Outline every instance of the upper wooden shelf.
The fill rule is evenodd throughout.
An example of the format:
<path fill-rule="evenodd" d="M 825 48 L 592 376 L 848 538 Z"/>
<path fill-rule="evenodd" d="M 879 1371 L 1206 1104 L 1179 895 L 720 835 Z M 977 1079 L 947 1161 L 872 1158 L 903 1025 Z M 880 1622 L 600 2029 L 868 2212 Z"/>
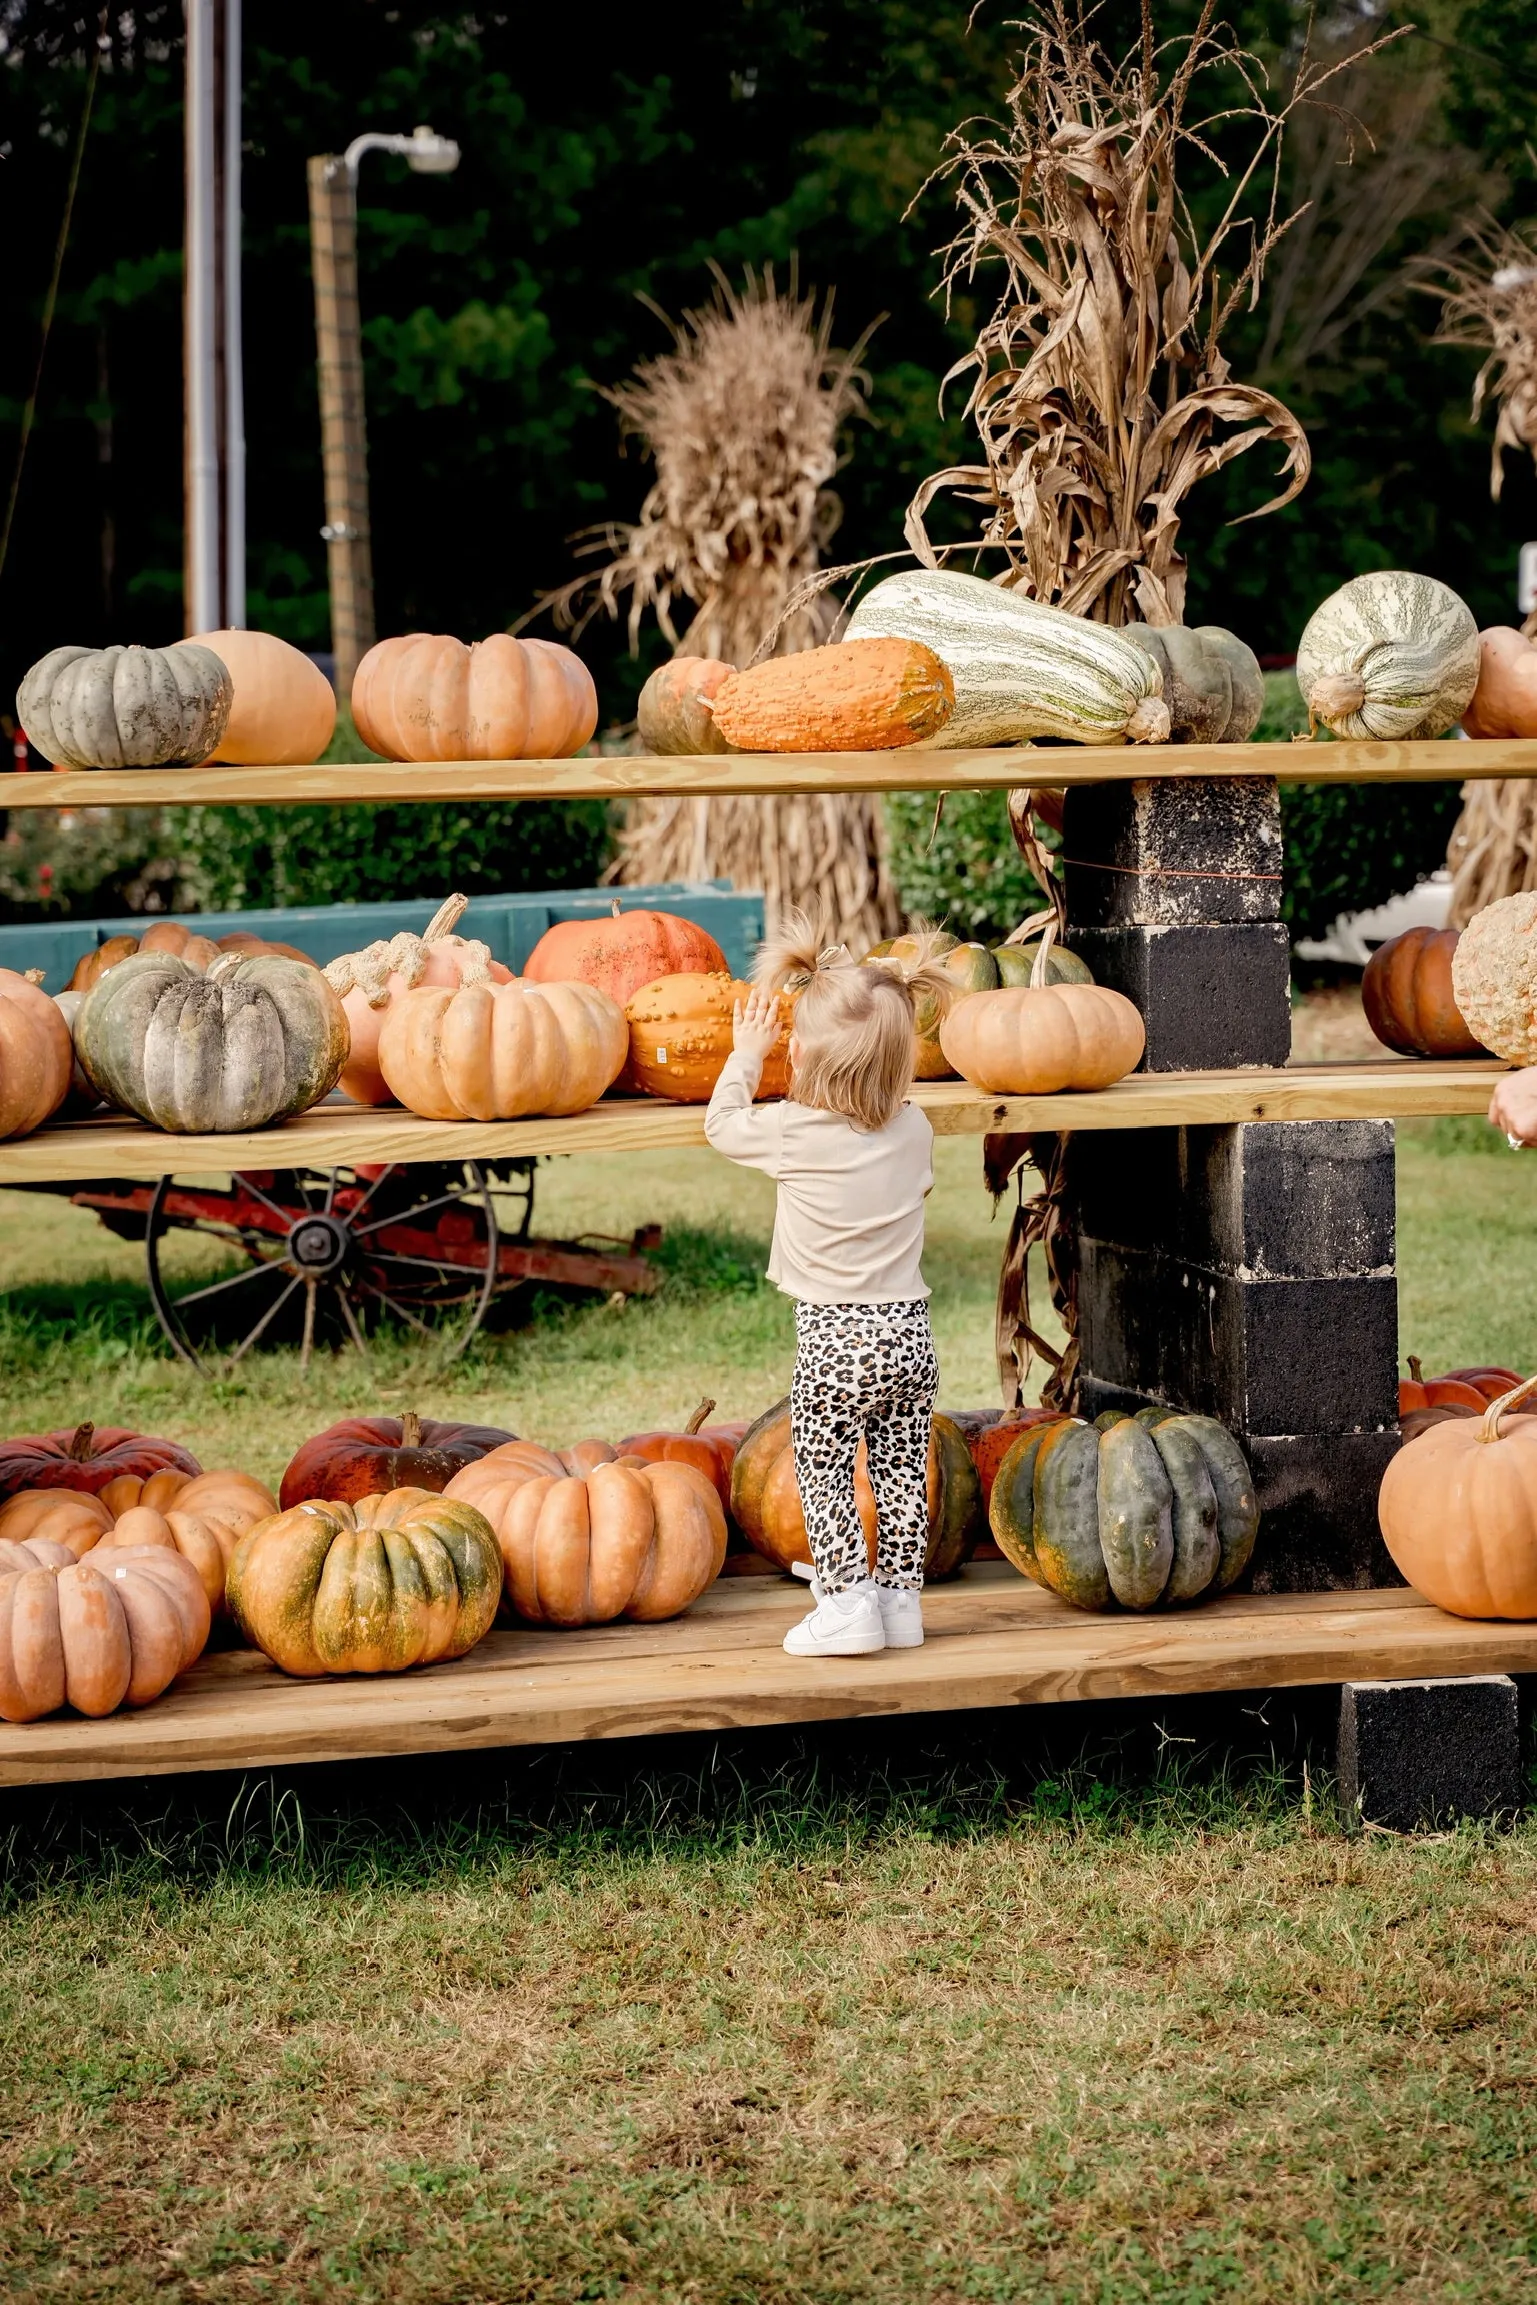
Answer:
<path fill-rule="evenodd" d="M 421 1119 L 395 1108 L 361 1108 L 336 1098 L 279 1127 L 228 1135 L 176 1136 L 116 1117 L 64 1123 L 0 1145 L 0 1186 L 292 1167 L 509 1159 L 549 1154 L 612 1154 L 703 1146 L 705 1108 L 644 1098 L 611 1098 L 575 1117 L 507 1122 L 440 1122 Z M 1507 1068 L 1495 1059 L 1438 1062 L 1384 1057 L 1381 1061 L 1258 1070 L 1133 1075 L 1101 1093 L 986 1097 L 959 1080 L 917 1084 L 913 1093 L 939 1135 L 1133 1128 L 1254 1121 L 1406 1117 L 1485 1113 L 1494 1079 Z"/>
<path fill-rule="evenodd" d="M 1059 786 L 1153 778 L 1276 777 L 1286 782 L 1460 781 L 1471 778 L 1537 777 L 1537 738 L 1456 742 L 1077 747 L 665 757 L 630 755 L 487 762 L 325 764 L 301 767 L 214 767 L 156 770 L 0 774 L 0 808 L 390 802 L 461 800 L 625 798 L 654 794 L 786 794 L 794 792 L 975 789 L 1030 784 Z"/>

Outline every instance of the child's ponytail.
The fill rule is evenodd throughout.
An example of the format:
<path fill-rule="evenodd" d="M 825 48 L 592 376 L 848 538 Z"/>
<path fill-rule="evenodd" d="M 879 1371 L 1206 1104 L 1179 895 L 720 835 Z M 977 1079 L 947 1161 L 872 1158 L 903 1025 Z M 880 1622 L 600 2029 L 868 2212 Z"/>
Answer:
<path fill-rule="evenodd" d="M 861 1129 L 875 1131 L 889 1124 L 911 1086 L 917 1037 L 932 1039 L 959 989 L 939 963 L 937 932 L 921 921 L 901 941 L 908 951 L 875 955 L 858 963 L 845 945 L 828 946 L 804 910 L 788 910 L 778 933 L 763 944 L 753 973 L 763 990 L 788 993 L 794 1001 L 795 1066 L 791 1096 L 798 1102 L 837 1112 Z"/>

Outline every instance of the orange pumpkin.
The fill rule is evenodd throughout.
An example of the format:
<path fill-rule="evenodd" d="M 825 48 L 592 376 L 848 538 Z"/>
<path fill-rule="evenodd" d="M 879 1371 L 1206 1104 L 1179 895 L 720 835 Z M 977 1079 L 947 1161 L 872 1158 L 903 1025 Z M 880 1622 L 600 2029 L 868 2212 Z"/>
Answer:
<path fill-rule="evenodd" d="M 202 1652 L 210 1630 L 210 1606 L 194 1567 L 172 1551 L 125 1547 L 106 1562 L 76 1561 L 69 1549 L 40 1538 L 20 1542 L 0 1540 L 0 1718 L 17 1723 L 35 1720 L 68 1706 L 92 1719 L 151 1702 Z"/>
<path fill-rule="evenodd" d="M 456 987 L 468 984 L 511 982 L 512 971 L 492 958 L 487 944 L 451 933 L 470 902 L 464 894 L 448 896 L 421 935 L 408 931 L 330 961 L 324 973 L 341 1000 L 351 1036 L 349 1055 L 337 1084 L 352 1100 L 373 1106 L 394 1101 L 378 1064 L 379 1039 L 388 1008 L 406 992 L 421 985 Z"/>
<path fill-rule="evenodd" d="M 329 679 L 309 657 L 273 633 L 225 629 L 195 636 L 224 662 L 234 683 L 234 698 L 226 728 L 210 758 L 214 762 L 262 765 L 301 765 L 316 762 L 332 740 L 336 719 L 336 698 Z"/>
<path fill-rule="evenodd" d="M 0 1139 L 30 1134 L 61 1107 L 70 1092 L 74 1074 L 74 1053 L 70 1030 L 59 1008 L 32 977 L 0 968 Z"/>
<path fill-rule="evenodd" d="M 732 1472 L 736 1451 L 751 1426 L 751 1420 L 711 1426 L 706 1421 L 715 1405 L 712 1399 L 702 1399 L 686 1426 L 680 1430 L 651 1431 L 628 1437 L 615 1445 L 617 1456 L 636 1456 L 647 1462 L 679 1462 L 691 1464 L 713 1482 L 724 1508 L 729 1511 Z"/>
<path fill-rule="evenodd" d="M 1062 983 L 978 991 L 958 1000 L 940 1025 L 939 1044 L 954 1069 L 983 1093 L 1045 1094 L 1102 1089 L 1125 1075 L 1140 1061 L 1146 1043 L 1142 1018 L 1132 1002 L 1109 988 L 1093 984 Z"/>
<path fill-rule="evenodd" d="M 1379 1492 L 1379 1521 L 1388 1552 L 1407 1581 L 1432 1602 L 1453 1614 L 1474 1618 L 1537 1619 L 1537 1418 L 1509 1414 L 1537 1390 L 1535 1377 L 1490 1404 L 1482 1416 L 1453 1416 L 1420 1432 L 1391 1458 Z"/>
<path fill-rule="evenodd" d="M 1399 1053 L 1441 1057 L 1460 1057 L 1487 1053 L 1468 1027 L 1457 1006 L 1452 986 L 1452 958 L 1459 940 L 1459 931 L 1419 926 L 1385 942 L 1372 955 L 1362 976 L 1362 1000 L 1367 1022 L 1380 1043 Z"/>
<path fill-rule="evenodd" d="M 95 1496 L 60 1489 L 23 1491 L 0 1504 L 0 1540 L 27 1542 L 43 1539 L 63 1547 L 76 1559 L 101 1549 L 161 1547 L 178 1553 L 196 1570 L 214 1616 L 223 1614 L 227 1565 L 240 1538 L 255 1521 L 276 1512 L 276 1501 L 260 1483 L 240 1472 L 219 1471 L 193 1476 L 167 1470 L 144 1480 L 132 1475 L 120 1477 Z"/>
<path fill-rule="evenodd" d="M 707 1103 L 733 1046 L 733 1006 L 746 1000 L 753 987 L 724 973 L 688 971 L 665 976 L 635 992 L 624 1007 L 628 1028 L 628 1059 L 624 1071 L 624 1085 L 671 1101 Z M 785 1023 L 765 1063 L 757 1092 L 758 1100 L 786 1095 L 789 1084 L 790 1001 L 783 999 Z"/>
<path fill-rule="evenodd" d="M 732 1483 L 732 1514 L 753 1549 L 783 1569 L 812 1561 L 795 1473 L 788 1397 L 767 1410 L 748 1431 L 736 1452 Z M 936 1413 L 932 1419 L 928 1465 L 929 1534 L 924 1576 L 932 1583 L 957 1574 L 983 1533 L 979 1482 L 963 1434 L 948 1417 Z M 875 1498 L 868 1476 L 866 1447 L 861 1439 L 855 1462 L 855 1497 L 872 1570 L 875 1566 L 878 1534 Z"/>
<path fill-rule="evenodd" d="M 1466 733 L 1472 738 L 1537 737 L 1537 644 L 1512 627 L 1496 627 L 1481 632 L 1479 674 L 1474 694 L 1461 723 Z"/>
<path fill-rule="evenodd" d="M 951 1411 L 950 1418 L 964 1437 L 979 1484 L 982 1509 L 986 1514 L 998 1468 L 1018 1435 L 1042 1423 L 1058 1421 L 1058 1412 L 1038 1407 L 1015 1410 Z"/>
<path fill-rule="evenodd" d="M 354 722 L 365 743 L 388 759 L 422 761 L 563 758 L 578 753 L 591 737 L 597 722 L 597 696 L 590 674 L 572 651 L 557 644 L 500 633 L 468 646 L 454 637 L 415 633 L 378 642 L 359 662 L 350 692 Z"/>
<path fill-rule="evenodd" d="M 692 922 L 666 912 L 644 909 L 623 912 L 616 898 L 610 917 L 557 923 L 542 935 L 523 968 L 527 982 L 575 981 L 590 984 L 624 1006 L 639 989 L 663 977 L 681 972 L 729 973 L 725 956 L 713 937 Z"/>
<path fill-rule="evenodd" d="M 1492 1401 L 1517 1388 L 1522 1380 L 1516 1372 L 1492 1366 L 1469 1367 L 1450 1371 L 1439 1377 L 1426 1377 L 1419 1359 L 1412 1355 L 1408 1358 L 1409 1378 L 1398 1383 L 1398 1402 L 1400 1417 L 1432 1407 L 1457 1406 L 1479 1414 Z M 1537 1400 L 1518 1404 L 1519 1413 L 1537 1414 Z"/>
<path fill-rule="evenodd" d="M 391 1091 L 406 1108 L 426 1118 L 504 1120 L 535 1114 L 562 1116 L 586 1110 L 596 1103 L 622 1070 L 630 1043 L 623 1010 L 603 992 L 581 983 L 537 985 L 516 978 L 508 983 L 418 988 L 403 994 L 388 1010 L 379 1036 L 379 1067 Z"/>
<path fill-rule="evenodd" d="M 66 992 L 89 992 L 105 973 L 141 951 L 166 951 L 202 973 L 222 954 L 232 952 L 243 958 L 272 953 L 313 966 L 312 957 L 282 940 L 264 940 L 247 931 L 233 931 L 214 941 L 182 922 L 158 921 L 145 931 L 142 939 L 127 935 L 113 936 L 81 957 L 74 967 Z"/>
<path fill-rule="evenodd" d="M 737 668 L 721 660 L 679 655 L 657 669 L 645 683 L 638 702 L 637 721 L 641 744 L 647 753 L 665 756 L 727 753 L 734 750 L 715 726 L 713 705 L 716 693 Z"/>
<path fill-rule="evenodd" d="M 504 1599 L 511 1611 L 526 1622 L 571 1628 L 609 1622 L 621 1616 L 644 1623 L 675 1617 L 692 1605 L 720 1573 L 727 1542 L 725 1514 L 712 1480 L 689 1464 L 599 1461 L 586 1471 L 570 1470 L 561 1457 L 521 1443 L 493 1453 L 457 1477 L 446 1493 L 483 1511 L 496 1533 L 505 1572 Z"/>
<path fill-rule="evenodd" d="M 950 718 L 955 706 L 955 685 L 947 665 L 925 644 L 905 639 L 864 637 L 773 658 L 724 678 L 713 696 L 716 731 L 736 750 L 754 752 L 855 752 L 911 746 L 934 736 Z"/>

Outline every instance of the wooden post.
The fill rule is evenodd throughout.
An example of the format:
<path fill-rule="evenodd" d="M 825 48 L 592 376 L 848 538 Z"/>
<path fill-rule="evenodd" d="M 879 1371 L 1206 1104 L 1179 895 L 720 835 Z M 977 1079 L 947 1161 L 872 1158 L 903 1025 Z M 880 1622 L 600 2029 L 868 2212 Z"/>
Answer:
<path fill-rule="evenodd" d="M 308 172 L 326 516 L 322 533 L 327 543 L 336 688 L 346 699 L 358 661 L 375 639 L 368 495 L 364 390 L 357 278 L 355 183 L 342 159 L 318 154 L 308 161 Z"/>

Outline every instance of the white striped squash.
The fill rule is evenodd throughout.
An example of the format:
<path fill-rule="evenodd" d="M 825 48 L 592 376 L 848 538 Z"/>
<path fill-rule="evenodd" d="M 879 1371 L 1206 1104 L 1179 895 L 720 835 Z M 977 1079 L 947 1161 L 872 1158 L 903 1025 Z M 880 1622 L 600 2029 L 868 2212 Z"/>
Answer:
<path fill-rule="evenodd" d="M 1468 606 L 1444 582 L 1413 572 L 1381 570 L 1352 579 L 1322 603 L 1309 620 L 1299 645 L 1295 672 L 1312 722 L 1322 722 L 1338 736 L 1383 741 L 1440 738 L 1462 718 L 1477 684 L 1480 659 L 1478 629 Z"/>
<path fill-rule="evenodd" d="M 922 642 L 946 664 L 955 683 L 955 709 L 941 731 L 925 741 L 925 749 L 1008 745 L 1048 736 L 1086 744 L 1166 741 L 1171 723 L 1162 699 L 1162 673 L 1155 661 L 1112 628 L 1048 607 L 979 578 L 957 572 L 918 569 L 887 576 L 858 604 L 844 638 L 892 637 Z"/>

